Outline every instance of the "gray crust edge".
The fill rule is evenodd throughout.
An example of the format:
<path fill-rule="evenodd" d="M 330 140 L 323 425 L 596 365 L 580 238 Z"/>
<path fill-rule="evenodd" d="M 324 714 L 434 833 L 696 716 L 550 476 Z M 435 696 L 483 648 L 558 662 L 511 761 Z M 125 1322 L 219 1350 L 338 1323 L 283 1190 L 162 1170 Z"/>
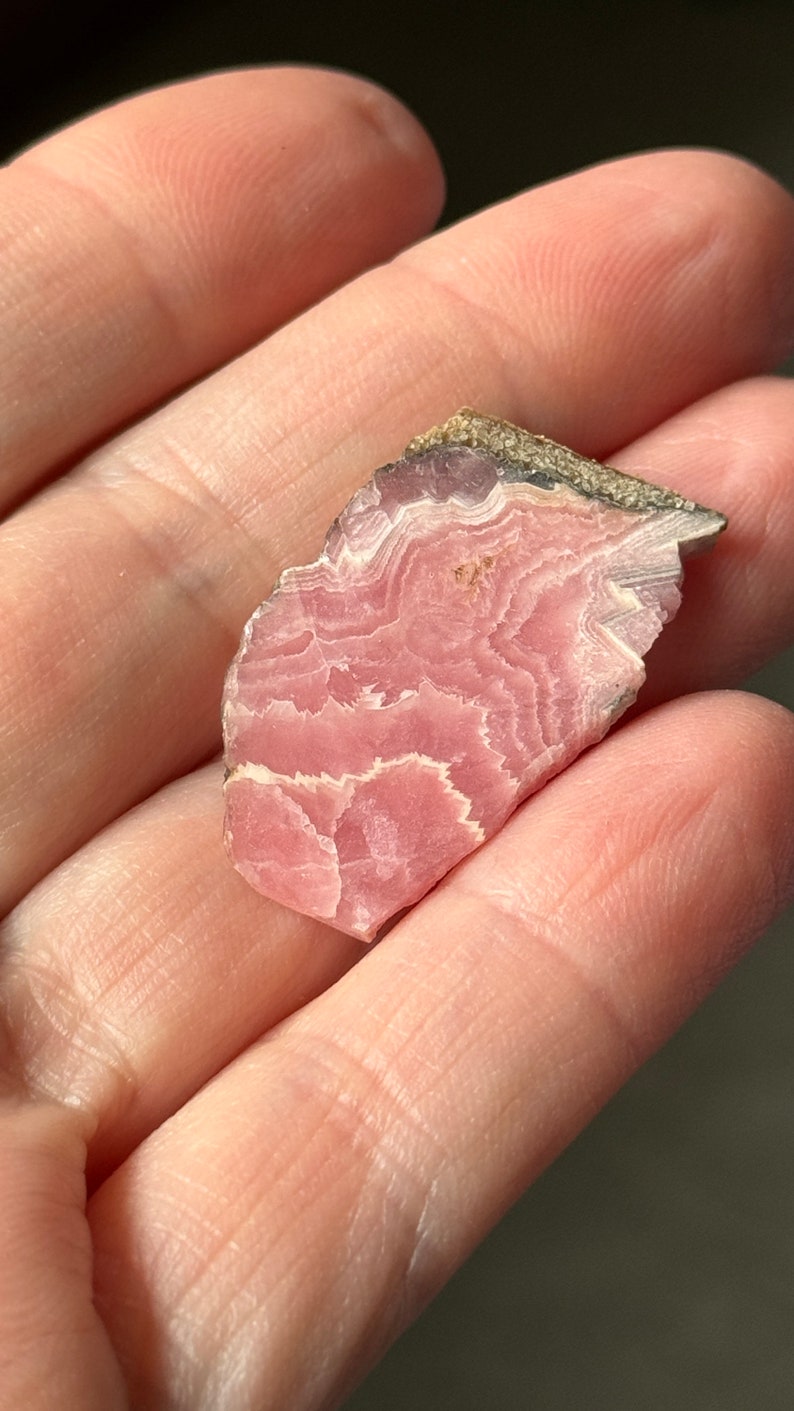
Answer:
<path fill-rule="evenodd" d="M 404 451 L 405 458 L 415 456 L 441 445 L 459 445 L 482 451 L 531 476 L 553 476 L 586 496 L 602 500 L 629 511 L 682 510 L 706 516 L 712 521 L 713 534 L 719 534 L 727 526 L 727 518 L 722 514 L 683 497 L 675 492 L 586 457 L 542 435 L 530 432 L 511 423 L 464 407 L 445 422 L 413 438 Z"/>

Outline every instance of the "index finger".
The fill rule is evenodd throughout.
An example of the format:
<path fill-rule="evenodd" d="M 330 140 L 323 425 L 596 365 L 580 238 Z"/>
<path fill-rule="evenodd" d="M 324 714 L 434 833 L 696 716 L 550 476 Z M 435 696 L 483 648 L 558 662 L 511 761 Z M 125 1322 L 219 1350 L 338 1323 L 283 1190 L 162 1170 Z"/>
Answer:
<path fill-rule="evenodd" d="M 58 465 L 200 374 L 226 360 L 371 263 L 382 260 L 429 228 L 438 214 L 443 186 L 438 160 L 419 123 L 388 93 L 352 75 L 309 69 L 274 68 L 219 74 L 150 92 L 101 111 L 26 151 L 0 174 L 0 305 L 3 309 L 3 356 L 0 362 L 0 512 Z"/>

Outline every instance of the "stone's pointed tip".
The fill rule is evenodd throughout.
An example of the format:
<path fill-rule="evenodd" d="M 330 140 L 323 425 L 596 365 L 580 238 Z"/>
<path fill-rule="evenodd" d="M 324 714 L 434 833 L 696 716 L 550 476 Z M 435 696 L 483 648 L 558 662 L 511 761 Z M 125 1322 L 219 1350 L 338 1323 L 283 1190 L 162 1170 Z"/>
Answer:
<path fill-rule="evenodd" d="M 689 558 L 700 554 L 712 548 L 716 541 L 729 525 L 726 515 L 693 502 L 690 517 L 689 529 L 682 529 L 679 541 L 679 548 L 682 556 Z"/>
<path fill-rule="evenodd" d="M 598 740 L 635 697 L 644 679 L 643 656 L 680 603 L 681 555 L 707 548 L 727 525 L 723 515 L 500 419 L 467 408 L 413 440 L 400 460 L 377 471 L 336 519 L 315 562 L 283 571 L 275 591 L 250 619 L 227 679 L 223 715 L 227 771 L 225 843 L 235 866 L 257 891 L 369 943 L 507 819 L 516 806 Z"/>

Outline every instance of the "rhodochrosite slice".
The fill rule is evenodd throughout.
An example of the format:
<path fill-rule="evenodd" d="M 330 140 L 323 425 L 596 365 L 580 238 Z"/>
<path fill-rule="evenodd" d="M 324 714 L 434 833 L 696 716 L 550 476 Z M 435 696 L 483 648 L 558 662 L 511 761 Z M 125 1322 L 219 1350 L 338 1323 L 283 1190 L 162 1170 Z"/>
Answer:
<path fill-rule="evenodd" d="M 377 471 L 336 520 L 315 563 L 284 571 L 272 595 L 252 616 L 227 679 L 224 705 L 227 848 L 238 871 L 262 893 L 366 941 L 501 826 L 518 804 L 602 736 L 632 700 L 644 679 L 643 655 L 680 604 L 681 552 L 705 546 L 726 526 L 724 516 L 503 422 L 466 410 L 411 443 L 400 461 Z"/>

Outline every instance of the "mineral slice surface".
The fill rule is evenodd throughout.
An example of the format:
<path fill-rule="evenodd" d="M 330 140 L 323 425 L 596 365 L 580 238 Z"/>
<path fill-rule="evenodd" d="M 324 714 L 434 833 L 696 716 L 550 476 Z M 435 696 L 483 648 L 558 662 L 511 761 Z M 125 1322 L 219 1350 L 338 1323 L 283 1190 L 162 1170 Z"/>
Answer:
<path fill-rule="evenodd" d="M 644 679 L 643 656 L 680 604 L 681 553 L 708 546 L 725 526 L 724 516 L 504 422 L 466 410 L 411 442 L 400 461 L 377 470 L 334 522 L 317 561 L 287 570 L 248 624 L 227 678 L 224 703 L 226 846 L 238 871 L 263 894 L 367 942 L 397 912 L 417 901 L 460 860 L 498 830 L 519 803 L 601 738 L 634 698 Z"/>

